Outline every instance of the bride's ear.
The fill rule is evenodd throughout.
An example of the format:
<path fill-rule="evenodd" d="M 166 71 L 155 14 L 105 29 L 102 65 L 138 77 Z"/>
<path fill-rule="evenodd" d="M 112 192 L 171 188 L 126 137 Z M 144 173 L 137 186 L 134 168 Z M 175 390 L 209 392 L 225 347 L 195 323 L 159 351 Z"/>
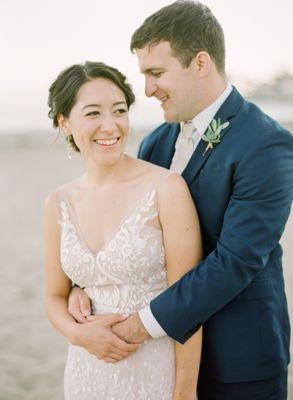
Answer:
<path fill-rule="evenodd" d="M 68 119 L 63 116 L 63 115 L 59 113 L 57 117 L 59 128 L 63 133 L 66 137 L 70 135 L 71 134 L 68 127 Z"/>

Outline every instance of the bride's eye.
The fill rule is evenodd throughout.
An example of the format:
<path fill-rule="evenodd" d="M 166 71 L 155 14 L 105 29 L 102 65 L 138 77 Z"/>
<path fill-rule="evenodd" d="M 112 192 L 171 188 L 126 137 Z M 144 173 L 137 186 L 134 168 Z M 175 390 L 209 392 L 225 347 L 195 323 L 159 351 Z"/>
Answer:
<path fill-rule="evenodd" d="M 88 116 L 96 116 L 101 114 L 97 111 L 92 111 L 90 112 L 89 112 L 85 115 Z"/>
<path fill-rule="evenodd" d="M 120 108 L 122 109 L 118 109 L 114 111 L 115 114 L 122 115 L 128 112 L 128 110 L 124 108 Z"/>

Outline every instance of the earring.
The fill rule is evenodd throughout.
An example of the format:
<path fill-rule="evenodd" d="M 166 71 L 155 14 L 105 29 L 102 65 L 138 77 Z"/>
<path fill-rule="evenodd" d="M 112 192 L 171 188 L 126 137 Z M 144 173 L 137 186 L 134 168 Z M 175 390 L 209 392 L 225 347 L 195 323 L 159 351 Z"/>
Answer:
<path fill-rule="evenodd" d="M 73 157 L 72 156 L 73 150 L 72 152 L 72 147 L 70 143 L 67 143 L 66 150 L 67 156 L 69 160 L 72 160 Z"/>
<path fill-rule="evenodd" d="M 73 145 L 72 140 L 72 136 L 70 135 L 66 137 L 67 144 L 66 147 L 67 156 L 69 160 L 72 160 L 73 157 L 72 156 L 74 148 Z"/>

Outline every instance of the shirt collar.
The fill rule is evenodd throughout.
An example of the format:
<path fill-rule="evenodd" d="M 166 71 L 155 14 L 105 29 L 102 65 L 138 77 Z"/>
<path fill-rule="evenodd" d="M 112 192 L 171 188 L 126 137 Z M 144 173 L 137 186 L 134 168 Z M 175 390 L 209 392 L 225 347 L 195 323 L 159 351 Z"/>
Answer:
<path fill-rule="evenodd" d="M 230 94 L 232 90 L 232 87 L 229 83 L 221 95 L 209 106 L 202 111 L 192 119 L 192 122 L 197 131 L 200 135 L 203 135 L 206 130 L 211 122 L 213 118 L 226 99 L 227 99 Z M 182 129 L 183 123 L 181 123 L 181 131 Z"/>

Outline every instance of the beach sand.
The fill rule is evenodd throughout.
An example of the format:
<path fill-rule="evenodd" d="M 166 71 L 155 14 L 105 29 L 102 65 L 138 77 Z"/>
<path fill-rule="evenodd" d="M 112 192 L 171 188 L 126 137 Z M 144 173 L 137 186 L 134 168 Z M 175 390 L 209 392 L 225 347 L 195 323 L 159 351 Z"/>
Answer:
<path fill-rule="evenodd" d="M 68 160 L 63 145 L 50 146 L 51 138 L 47 137 L 42 141 L 38 140 L 18 145 L 0 145 L 0 206 L 1 238 L 0 242 L 1 286 L 0 371 L 0 400 L 58 400 L 63 398 L 62 390 L 63 370 L 66 358 L 67 346 L 66 340 L 54 330 L 47 320 L 44 309 L 44 273 L 42 216 L 44 199 L 50 191 L 82 174 L 83 168 L 80 158 L 76 157 L 72 160 Z M 291 217 L 283 237 L 286 284 L 291 317 L 293 314 L 293 271 L 289 263 L 293 258 L 293 222 Z M 134 155 L 139 137 L 130 144 L 130 152 Z M 288 399 L 293 399 L 293 389 Z"/>

